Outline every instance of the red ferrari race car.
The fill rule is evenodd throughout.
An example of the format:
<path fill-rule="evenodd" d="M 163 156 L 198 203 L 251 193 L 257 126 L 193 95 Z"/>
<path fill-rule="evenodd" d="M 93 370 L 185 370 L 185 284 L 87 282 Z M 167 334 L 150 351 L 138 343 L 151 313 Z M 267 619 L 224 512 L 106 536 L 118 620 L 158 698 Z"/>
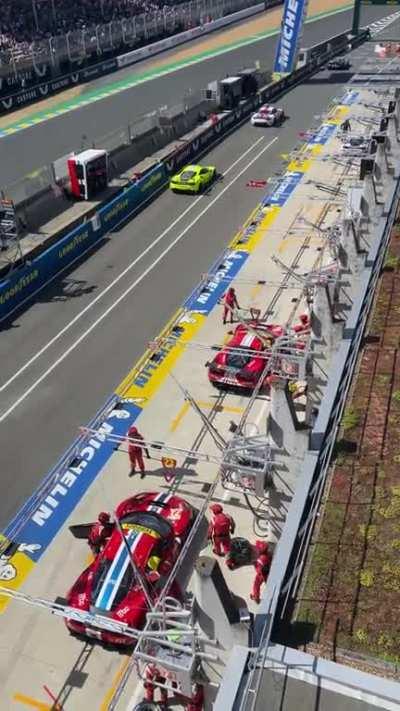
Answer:
<path fill-rule="evenodd" d="M 83 571 L 70 590 L 67 596 L 67 604 L 74 608 L 110 618 L 134 628 L 143 628 L 148 608 L 143 589 L 136 580 L 130 560 L 131 556 L 148 584 L 149 594 L 156 600 L 177 558 L 194 520 L 194 509 L 184 500 L 170 493 L 141 493 L 120 503 L 115 512 L 124 534 L 125 541 L 116 527 L 100 552 L 88 568 Z M 66 624 L 71 633 L 97 639 L 112 645 L 133 645 L 132 638 L 116 632 L 106 631 L 67 618 Z M 181 595 L 177 585 L 171 586 L 171 595 Z"/>
<path fill-rule="evenodd" d="M 215 357 L 211 363 L 207 363 L 209 379 L 213 386 L 220 389 L 229 388 L 251 390 L 255 388 L 267 365 L 266 353 L 269 349 L 266 340 L 270 336 L 270 346 L 275 338 L 283 334 L 283 327 L 274 324 L 252 325 L 255 330 L 250 332 L 243 324 L 239 324 L 236 328 L 233 336 Z M 263 335 L 263 340 L 255 335 L 255 331 Z M 267 370 L 264 375 L 267 376 Z"/>

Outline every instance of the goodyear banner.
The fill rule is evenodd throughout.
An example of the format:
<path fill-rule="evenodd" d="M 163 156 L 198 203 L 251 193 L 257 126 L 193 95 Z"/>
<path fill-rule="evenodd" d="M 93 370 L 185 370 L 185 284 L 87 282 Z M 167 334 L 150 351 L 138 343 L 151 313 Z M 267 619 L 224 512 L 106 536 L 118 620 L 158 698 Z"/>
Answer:
<path fill-rule="evenodd" d="M 302 35 L 303 25 L 307 10 L 308 0 L 285 0 L 281 29 L 281 33 L 277 47 L 274 66 L 274 75 L 282 75 L 291 73 L 295 68 L 300 40 Z"/>

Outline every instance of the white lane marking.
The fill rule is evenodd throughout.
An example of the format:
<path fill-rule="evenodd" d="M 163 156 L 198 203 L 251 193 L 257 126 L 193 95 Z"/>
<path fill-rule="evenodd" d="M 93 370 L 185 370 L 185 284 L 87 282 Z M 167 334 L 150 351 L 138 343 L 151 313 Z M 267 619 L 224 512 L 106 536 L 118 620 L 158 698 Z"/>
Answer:
<path fill-rule="evenodd" d="M 214 199 L 209 202 L 206 206 L 192 221 L 173 241 L 142 273 L 80 336 L 63 353 L 60 357 L 56 359 L 50 367 L 26 389 L 24 393 L 18 398 L 14 402 L 0 417 L 0 424 L 35 390 L 70 354 L 114 309 L 121 301 L 143 281 L 164 258 L 181 240 L 201 218 L 232 186 L 241 176 L 245 172 L 279 139 L 275 137 L 254 157 L 244 166 L 241 170 L 221 191 Z"/>
<path fill-rule="evenodd" d="M 189 212 L 195 208 L 199 201 L 203 200 L 205 196 L 200 196 L 193 201 L 143 252 L 137 257 L 106 287 L 85 307 L 36 353 L 4 383 L 0 387 L 0 392 L 2 392 L 17 378 L 40 357 L 55 343 L 83 316 L 106 294 L 140 261 L 180 222 Z M 223 175 L 228 175 L 245 156 L 255 148 L 264 140 L 264 135 L 256 141 L 229 166 Z"/>
<path fill-rule="evenodd" d="M 397 20 L 400 14 L 400 11 L 397 12 L 377 21 L 373 22 L 369 28 L 372 29 L 371 36 L 375 36 L 384 30 L 384 29 Z"/>

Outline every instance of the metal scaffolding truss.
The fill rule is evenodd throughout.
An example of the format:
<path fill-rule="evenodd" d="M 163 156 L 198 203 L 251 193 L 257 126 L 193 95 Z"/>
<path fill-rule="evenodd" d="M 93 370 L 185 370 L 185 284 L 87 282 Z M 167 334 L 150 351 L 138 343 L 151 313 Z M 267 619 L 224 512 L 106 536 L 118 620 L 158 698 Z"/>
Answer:
<path fill-rule="evenodd" d="M 216 352 L 223 350 L 228 353 L 233 353 L 237 355 L 252 356 L 265 360 L 268 374 L 292 380 L 306 379 L 307 363 L 311 356 L 309 338 L 302 338 L 302 334 L 298 336 L 293 333 L 285 333 L 273 340 L 273 336 L 266 331 L 262 334 L 258 328 L 252 328 L 246 323 L 246 328 L 252 335 L 265 343 L 265 349 L 261 351 L 227 345 L 221 346 L 205 344 L 193 341 L 176 344 L 173 338 L 166 336 L 150 343 L 154 353 L 172 343 L 183 348 Z"/>
<path fill-rule="evenodd" d="M 272 481 L 273 465 L 271 446 L 266 437 L 262 435 L 246 436 L 239 434 L 228 443 L 223 456 L 223 462 L 221 474 L 221 481 L 225 489 L 239 490 L 263 497 L 267 488 Z"/>
<path fill-rule="evenodd" d="M 298 289 L 298 284 L 294 282 L 295 283 L 290 283 L 284 284 L 280 281 L 266 280 L 250 280 L 242 279 L 235 277 L 232 281 L 232 277 L 225 277 L 223 276 L 218 278 L 218 282 L 221 283 L 227 282 L 227 285 L 233 283 L 236 285 L 257 286 L 261 285 L 263 286 L 290 289 Z M 201 285 L 205 286 L 215 278 L 215 274 L 211 273 L 204 273 L 201 277 L 202 280 Z"/>
<path fill-rule="evenodd" d="M 201 662 L 204 658 L 215 661 L 216 657 L 203 653 L 201 641 L 195 622 L 193 608 L 184 610 L 176 609 L 168 600 L 164 600 L 162 610 L 157 611 L 147 614 L 147 622 L 133 654 L 139 676 L 145 679 L 147 664 L 156 664 L 159 671 L 159 676 L 155 683 L 159 688 L 164 688 L 173 693 L 178 691 L 190 697 L 193 679 L 200 668 Z"/>
<path fill-rule="evenodd" d="M 298 274 L 288 266 L 280 259 L 276 256 L 272 256 L 271 259 L 282 268 L 283 271 L 297 280 L 302 286 L 302 288 L 308 292 L 313 289 L 317 285 L 335 284 L 339 275 L 339 265 L 336 260 L 315 270 L 309 272 L 302 275 Z M 338 240 L 338 232 L 334 233 L 335 240 Z"/>

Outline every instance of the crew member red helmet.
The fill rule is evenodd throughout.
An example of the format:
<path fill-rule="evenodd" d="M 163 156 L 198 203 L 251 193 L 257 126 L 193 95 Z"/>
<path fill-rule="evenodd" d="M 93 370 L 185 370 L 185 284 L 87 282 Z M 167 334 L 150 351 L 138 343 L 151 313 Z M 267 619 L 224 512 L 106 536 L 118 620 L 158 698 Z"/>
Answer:
<path fill-rule="evenodd" d="M 137 435 L 138 433 L 137 427 L 132 425 L 129 429 L 128 434 L 131 435 Z"/>
<path fill-rule="evenodd" d="M 268 551 L 268 543 L 265 541 L 258 539 L 255 543 L 255 547 L 259 553 L 264 553 Z"/>
<path fill-rule="evenodd" d="M 103 524 L 106 524 L 110 522 L 110 515 L 106 512 L 101 512 L 98 517 L 99 522 Z"/>
<path fill-rule="evenodd" d="M 219 514 L 223 512 L 223 508 L 222 507 L 220 504 L 214 504 L 210 506 L 210 510 L 215 514 Z"/>
<path fill-rule="evenodd" d="M 301 323 L 305 324 L 308 323 L 309 319 L 309 316 L 305 313 L 301 314 L 300 315 L 300 319 Z"/>

